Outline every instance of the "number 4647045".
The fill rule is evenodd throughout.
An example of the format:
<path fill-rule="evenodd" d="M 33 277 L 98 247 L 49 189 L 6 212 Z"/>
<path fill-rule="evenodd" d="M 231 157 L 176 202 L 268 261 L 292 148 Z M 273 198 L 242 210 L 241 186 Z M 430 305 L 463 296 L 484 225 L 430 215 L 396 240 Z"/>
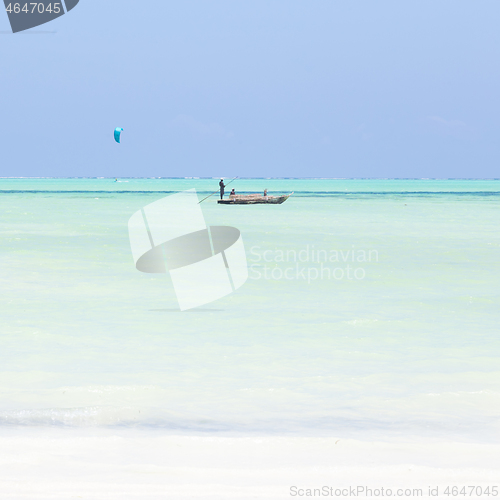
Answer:
<path fill-rule="evenodd" d="M 53 4 L 44 5 L 43 3 L 27 3 L 23 4 L 17 3 L 10 3 L 5 10 L 9 13 L 14 13 L 16 14 L 21 13 L 32 14 L 37 13 L 41 14 L 45 12 L 50 13 L 59 14 L 61 11 L 61 3 L 57 2 Z"/>

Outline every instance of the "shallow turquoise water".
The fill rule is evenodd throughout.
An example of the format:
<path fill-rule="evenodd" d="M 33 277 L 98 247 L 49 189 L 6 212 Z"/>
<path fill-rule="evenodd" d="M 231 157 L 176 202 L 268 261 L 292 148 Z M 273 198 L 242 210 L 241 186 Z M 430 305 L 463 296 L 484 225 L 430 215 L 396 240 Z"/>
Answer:
<path fill-rule="evenodd" d="M 238 292 L 196 310 L 180 313 L 172 285 L 165 275 L 146 275 L 135 271 L 128 242 L 127 221 L 134 212 L 165 195 L 194 187 L 202 197 L 217 188 L 217 181 L 200 179 L 124 179 L 119 184 L 107 179 L 0 179 L 0 272 L 2 289 L 0 339 L 0 421 L 3 425 L 152 426 L 175 432 L 207 432 L 325 434 L 377 437 L 393 435 L 444 436 L 470 440 L 492 440 L 498 437 L 500 406 L 499 259 L 500 181 L 474 180 L 235 180 L 237 192 L 296 192 L 281 206 L 218 206 L 213 198 L 202 204 L 208 224 L 235 226 L 241 230 L 250 268 L 250 279 Z"/>

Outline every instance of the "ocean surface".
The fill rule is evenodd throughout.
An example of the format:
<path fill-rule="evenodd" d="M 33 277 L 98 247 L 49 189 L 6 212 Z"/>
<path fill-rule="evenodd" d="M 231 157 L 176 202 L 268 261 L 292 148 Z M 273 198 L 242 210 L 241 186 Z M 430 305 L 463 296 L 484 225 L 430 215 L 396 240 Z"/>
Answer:
<path fill-rule="evenodd" d="M 471 442 L 500 442 L 500 180 L 238 179 L 232 183 L 238 193 L 262 192 L 266 187 L 270 194 L 295 192 L 284 205 L 219 206 L 215 195 L 201 204 L 207 224 L 234 226 L 241 230 L 249 267 L 249 279 L 237 292 L 199 308 L 181 313 L 169 275 L 142 274 L 135 269 L 130 248 L 127 223 L 132 214 L 149 203 L 179 191 L 196 188 L 200 199 L 218 189 L 218 179 L 59 179 L 0 179 L 0 429 L 47 427 L 157 430 L 178 435 L 244 435 L 342 436 L 354 439 L 440 438 Z"/>

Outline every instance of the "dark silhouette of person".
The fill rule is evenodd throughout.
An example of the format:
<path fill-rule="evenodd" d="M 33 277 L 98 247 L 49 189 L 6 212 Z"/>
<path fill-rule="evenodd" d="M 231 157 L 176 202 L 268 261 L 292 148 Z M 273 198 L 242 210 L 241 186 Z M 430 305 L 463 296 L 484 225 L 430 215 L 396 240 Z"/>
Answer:
<path fill-rule="evenodd" d="M 220 189 L 220 197 L 222 201 L 224 195 L 224 191 L 225 185 L 222 178 L 221 179 L 219 183 Z"/>

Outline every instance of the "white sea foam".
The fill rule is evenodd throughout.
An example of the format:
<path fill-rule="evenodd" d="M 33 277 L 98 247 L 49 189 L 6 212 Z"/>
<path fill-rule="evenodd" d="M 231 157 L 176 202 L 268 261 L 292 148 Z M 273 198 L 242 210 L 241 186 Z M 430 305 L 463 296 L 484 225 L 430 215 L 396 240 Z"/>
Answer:
<path fill-rule="evenodd" d="M 88 427 L 99 426 L 118 425 L 124 423 L 130 424 L 134 422 L 135 416 L 140 410 L 130 408 L 108 407 L 95 407 L 66 408 L 26 409 L 0 412 L 0 425 L 31 426 L 55 426 Z"/>

